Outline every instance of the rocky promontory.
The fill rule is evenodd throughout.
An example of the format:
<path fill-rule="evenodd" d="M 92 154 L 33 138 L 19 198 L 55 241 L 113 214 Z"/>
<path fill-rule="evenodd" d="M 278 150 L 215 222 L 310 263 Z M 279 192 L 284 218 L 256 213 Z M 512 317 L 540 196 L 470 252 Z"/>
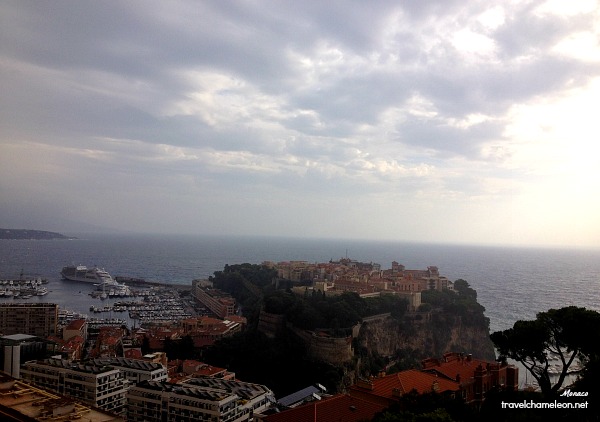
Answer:
<path fill-rule="evenodd" d="M 64 240 L 75 239 L 74 237 L 70 237 L 56 232 L 37 230 L 27 229 L 10 229 L 0 228 L 0 239 L 13 240 L 49 240 L 60 239 Z"/>

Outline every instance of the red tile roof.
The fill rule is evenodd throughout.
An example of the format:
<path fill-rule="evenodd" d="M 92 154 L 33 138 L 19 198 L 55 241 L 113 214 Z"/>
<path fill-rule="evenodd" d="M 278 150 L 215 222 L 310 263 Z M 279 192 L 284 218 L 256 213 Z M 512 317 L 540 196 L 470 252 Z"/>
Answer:
<path fill-rule="evenodd" d="M 143 355 L 140 349 L 132 348 L 134 349 L 128 349 L 124 351 L 124 357 L 126 358 L 141 359 Z"/>
<path fill-rule="evenodd" d="M 357 398 L 352 397 L 346 394 L 342 394 L 305 404 L 292 409 L 286 410 L 280 413 L 267 416 L 263 418 L 264 422 L 355 422 L 371 420 L 375 414 L 385 409 L 385 406 Z"/>
<path fill-rule="evenodd" d="M 219 374 L 226 371 L 226 369 L 224 368 L 215 367 L 208 365 L 202 365 L 198 370 L 194 372 L 194 375 L 203 376 L 207 376 L 211 377 L 217 374 Z"/>
<path fill-rule="evenodd" d="M 391 400 L 415 389 L 420 394 L 428 393 L 435 391 L 441 393 L 447 391 L 459 391 L 459 383 L 428 373 L 413 369 L 382 377 L 373 379 L 367 382 L 360 382 L 350 387 L 351 390 L 363 392 Z"/>
<path fill-rule="evenodd" d="M 230 321 L 235 322 L 242 324 L 246 324 L 247 322 L 247 318 L 236 315 L 228 315 L 226 319 Z"/>
<path fill-rule="evenodd" d="M 74 320 L 69 323 L 65 329 L 68 330 L 81 330 L 85 323 L 86 325 L 86 320 L 84 319 L 77 319 L 79 320 Z"/>
<path fill-rule="evenodd" d="M 424 366 L 424 370 L 434 371 L 456 381 L 458 376 L 461 382 L 465 382 L 474 377 L 475 369 L 480 365 L 484 368 L 486 368 L 488 364 L 497 365 L 497 362 L 490 362 L 464 356 L 449 353 L 448 356 L 441 360 L 434 363 L 431 362 Z"/>

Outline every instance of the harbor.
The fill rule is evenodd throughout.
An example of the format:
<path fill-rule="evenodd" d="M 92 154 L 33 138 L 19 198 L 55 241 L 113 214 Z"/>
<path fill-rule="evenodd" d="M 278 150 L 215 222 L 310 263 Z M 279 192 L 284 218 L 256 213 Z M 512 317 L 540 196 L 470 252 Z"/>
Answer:
<path fill-rule="evenodd" d="M 48 293 L 48 289 L 43 285 L 47 283 L 47 280 L 38 277 L 36 278 L 25 278 L 0 280 L 0 298 L 9 297 L 21 299 L 29 299 L 35 296 L 43 296 Z"/>
<path fill-rule="evenodd" d="M 99 283 L 76 281 L 59 278 L 24 277 L 22 276 L 0 280 L 0 302 L 39 303 L 56 303 L 59 307 L 59 325 L 65 325 L 76 319 L 87 319 L 89 326 L 116 325 L 124 325 L 130 328 L 143 326 L 144 324 L 170 322 L 198 315 L 196 304 L 191 295 L 191 286 L 166 284 L 154 282 L 149 283 L 142 279 L 130 277 L 117 277 L 106 279 Z"/>
<path fill-rule="evenodd" d="M 96 314 L 117 314 L 126 313 L 130 319 L 136 321 L 140 325 L 153 322 L 171 322 L 191 317 L 192 313 L 189 308 L 178 296 L 162 294 L 157 295 L 156 292 L 151 292 L 155 294 L 146 295 L 142 301 L 117 301 L 111 305 L 97 306 L 94 305 L 90 306 L 90 312 Z"/>

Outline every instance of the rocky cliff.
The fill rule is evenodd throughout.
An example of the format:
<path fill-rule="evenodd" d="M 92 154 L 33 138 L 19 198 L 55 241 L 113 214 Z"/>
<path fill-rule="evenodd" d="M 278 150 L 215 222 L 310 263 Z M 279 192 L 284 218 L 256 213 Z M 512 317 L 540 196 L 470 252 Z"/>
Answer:
<path fill-rule="evenodd" d="M 461 316 L 454 315 L 441 312 L 430 312 L 428 313 L 408 315 L 404 320 L 399 321 L 390 317 L 377 319 L 363 322 L 357 339 L 357 345 L 368 353 L 386 357 L 395 357 L 399 351 L 408 350 L 414 351 L 417 356 L 421 358 L 440 356 L 447 352 L 464 352 L 485 360 L 495 360 L 495 351 L 489 336 L 488 325 L 465 322 Z"/>
<path fill-rule="evenodd" d="M 281 315 L 274 315 L 261 311 L 258 329 L 272 339 L 278 337 L 286 328 L 297 335 L 305 345 L 309 358 L 337 366 L 349 364 L 356 358 L 369 358 L 376 357 L 394 361 L 405 351 L 409 351 L 413 358 L 420 359 L 442 356 L 445 352 L 464 352 L 480 359 L 494 361 L 495 357 L 494 347 L 490 339 L 487 324 L 480 324 L 461 316 L 435 311 L 408 314 L 401 320 L 393 318 L 389 313 L 366 318 L 351 330 L 353 335 L 336 338 L 304 330 L 300 330 L 285 322 Z"/>

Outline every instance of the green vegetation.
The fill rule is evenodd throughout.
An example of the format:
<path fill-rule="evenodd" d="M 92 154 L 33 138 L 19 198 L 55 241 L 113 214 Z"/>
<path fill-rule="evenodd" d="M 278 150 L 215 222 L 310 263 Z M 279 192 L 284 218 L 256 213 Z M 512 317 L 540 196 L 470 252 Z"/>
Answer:
<path fill-rule="evenodd" d="M 536 380 L 544 396 L 551 398 L 557 395 L 572 364 L 578 360 L 589 365 L 586 379 L 591 380 L 592 374 L 598 366 L 598 344 L 600 340 L 600 313 L 575 306 L 570 306 L 538 313 L 536 319 L 531 321 L 517 321 L 511 329 L 495 332 L 490 336 L 502 359 L 510 358 L 521 363 Z M 549 372 L 552 362 L 558 362 L 561 371 L 557 379 L 552 379 Z"/>
<path fill-rule="evenodd" d="M 213 282 L 214 287 L 231 294 L 242 308 L 244 316 L 248 319 L 249 325 L 253 326 L 257 325 L 259 313 L 263 303 L 262 299 L 265 292 L 274 290 L 273 281 L 276 276 L 276 271 L 265 266 L 253 264 L 246 263 L 242 264 L 230 265 L 225 265 L 224 270 L 215 272 L 213 277 L 208 278 Z"/>
<path fill-rule="evenodd" d="M 381 356 L 361 345 L 360 339 L 354 339 L 355 362 L 344 368 L 308 360 L 304 344 L 293 333 L 286 331 L 273 340 L 257 330 L 260 311 L 285 316 L 285 321 L 300 329 L 313 330 L 325 330 L 332 336 L 348 336 L 352 327 L 365 319 L 370 316 L 386 314 L 401 322 L 402 330 L 409 332 L 415 328 L 411 323 L 404 320 L 408 303 L 405 299 L 392 294 L 362 299 L 358 294 L 351 292 L 330 296 L 305 286 L 300 294 L 292 292 L 287 284 L 276 278 L 276 271 L 264 266 L 251 264 L 226 265 L 224 270 L 216 272 L 211 279 L 215 287 L 231 294 L 242 308 L 244 316 L 248 317 L 248 328 L 242 333 L 218 342 L 204 351 L 202 358 L 214 365 L 225 367 L 235 372 L 240 378 L 269 385 L 279 394 L 285 394 L 317 382 L 326 386 L 333 392 L 349 381 L 344 378 L 358 369 L 358 375 L 375 375 L 381 370 L 391 366 L 393 371 L 419 366 L 421 357 L 419 351 L 407 349 L 399 351 L 395 356 Z M 431 349 L 447 340 L 458 313 L 464 324 L 489 323 L 483 315 L 483 308 L 476 301 L 476 293 L 463 279 L 455 282 L 456 292 L 423 291 L 423 311 L 432 311 L 431 321 L 437 334 Z M 293 362 L 283 373 L 272 362 Z"/>
<path fill-rule="evenodd" d="M 290 322 L 299 328 L 311 330 L 318 329 L 342 330 L 351 327 L 367 316 L 383 313 L 391 313 L 393 317 L 401 319 L 406 310 L 407 304 L 406 300 L 393 295 L 384 295 L 380 297 L 362 299 L 355 293 L 344 293 L 340 295 L 328 297 L 319 291 L 306 290 L 305 295 L 297 295 L 288 290 L 276 290 L 273 281 L 276 276 L 276 271 L 261 265 L 247 264 L 226 265 L 223 271 L 216 272 L 210 279 L 216 287 L 231 294 L 242 307 L 244 315 L 248 318 L 250 326 L 257 322 L 259 312 L 262 308 L 267 312 L 286 316 L 286 320 Z"/>
<path fill-rule="evenodd" d="M 275 287 L 276 272 L 260 265 L 242 264 L 227 266 L 212 278 L 216 287 L 233 294 L 251 323 L 246 331 L 218 342 L 203 352 L 203 359 L 233 371 L 242 379 L 270 386 L 279 397 L 317 382 L 324 384 L 332 393 L 343 386 L 354 369 L 359 369 L 358 375 L 377 374 L 380 369 L 387 368 L 390 373 L 417 366 L 421 360 L 420 350 L 402 349 L 393 356 L 382 356 L 361 346 L 360 339 L 354 339 L 356 367 L 342 368 L 308 360 L 303 342 L 288 330 L 275 339 L 268 338 L 256 329 L 260 309 L 273 314 L 284 315 L 286 320 L 297 327 L 310 330 L 325 329 L 332 334 L 347 335 L 350 327 L 368 316 L 387 313 L 402 322 L 407 302 L 393 295 L 364 299 L 353 293 L 330 296 L 307 289 L 300 295 Z M 516 403 L 525 400 L 543 401 L 548 396 L 555 396 L 564 378 L 560 375 L 558 383 L 550 383 L 548 370 L 551 359 L 560 359 L 563 363 L 563 375 L 576 359 L 585 364 L 583 372 L 572 389 L 600 394 L 597 380 L 600 373 L 600 354 L 596 346 L 600 337 L 600 314 L 580 308 L 568 307 L 538 314 L 536 321 L 518 321 L 510 330 L 494 333 L 491 337 L 502 358 L 509 358 L 522 362 L 538 381 L 543 393 L 496 391 L 488 392 L 484 404 L 477 409 L 466 405 L 463 401 L 441 394 L 405 394 L 396 405 L 375 416 L 374 421 L 488 421 L 537 420 L 548 419 L 544 411 L 525 409 L 500 411 L 502 401 Z M 436 350 L 437 345 L 447 344 L 451 330 L 459 320 L 461 324 L 474 327 L 489 327 L 489 321 L 484 315 L 485 309 L 477 301 L 477 294 L 464 279 L 454 282 L 455 291 L 422 291 L 422 305 L 419 310 L 429 315 L 434 336 L 430 349 Z M 554 411 L 553 415 L 564 418 L 575 416 L 570 412 Z M 587 417 L 595 413 L 580 413 L 576 416 L 581 420 L 597 420 Z M 283 372 L 274 362 L 291 362 Z M 406 330 L 414 329 L 413 325 L 406 323 Z M 465 351 L 457 344 L 454 351 Z"/>
<path fill-rule="evenodd" d="M 259 312 L 262 308 L 266 312 L 285 316 L 286 320 L 298 328 L 310 330 L 321 329 L 329 331 L 333 335 L 347 336 L 349 329 L 365 317 L 389 312 L 394 318 L 402 319 L 407 307 L 406 300 L 393 295 L 364 299 L 354 292 L 329 297 L 320 292 L 307 289 L 305 294 L 297 295 L 289 290 L 275 289 L 276 271 L 260 265 L 242 264 L 225 266 L 224 270 L 216 272 L 211 279 L 215 287 L 231 294 L 242 307 L 243 313 L 248 319 L 247 331 L 220 341 L 203 351 L 202 358 L 215 365 L 225 367 L 235 372 L 240 378 L 268 385 L 279 394 L 287 394 L 318 381 L 332 391 L 337 391 L 344 376 L 344 369 L 308 360 L 303 344 L 294 334 L 286 333 L 276 339 L 269 339 L 257 329 Z M 381 369 L 386 362 L 380 357 L 373 357 L 373 363 L 368 365 L 372 370 Z M 272 362 L 294 362 L 286 366 L 285 374 Z"/>
<path fill-rule="evenodd" d="M 225 265 L 224 271 L 216 271 L 210 279 L 215 283 L 215 287 L 228 291 L 235 295 L 243 292 L 243 288 L 248 288 L 247 282 L 262 289 L 272 284 L 273 280 L 276 276 L 276 271 L 265 266 L 255 264 L 243 263 L 245 264 Z M 250 287 L 251 291 L 254 288 Z"/>
<path fill-rule="evenodd" d="M 243 380 L 268 385 L 274 392 L 278 398 L 318 382 L 325 386 L 330 391 L 337 391 L 339 383 L 343 376 L 343 369 L 323 363 L 307 360 L 303 343 L 292 334 L 287 334 L 272 340 L 256 330 L 248 330 L 231 337 L 223 339 L 203 352 L 203 360 L 217 366 L 224 367 L 236 373 L 236 377 Z"/>
<path fill-rule="evenodd" d="M 287 320 L 299 328 L 313 330 L 318 328 L 338 330 L 344 328 L 349 328 L 361 321 L 363 317 L 384 313 L 391 313 L 393 317 L 401 318 L 406 311 L 407 303 L 404 299 L 391 295 L 385 295 L 380 297 L 363 299 L 358 294 L 351 292 L 329 297 L 320 292 L 308 291 L 302 296 L 297 295 L 289 291 L 278 290 L 266 295 L 264 299 L 264 311 L 271 313 L 285 315 Z"/>
<path fill-rule="evenodd" d="M 431 309 L 439 309 L 448 314 L 461 317 L 462 323 L 468 325 L 489 327 L 489 320 L 484 314 L 485 308 L 477 302 L 477 294 L 475 290 L 470 287 L 467 281 L 460 279 L 454 282 L 454 292 L 446 290 L 442 291 L 430 290 L 422 292 L 422 300 L 423 304 L 420 310 Z"/>

